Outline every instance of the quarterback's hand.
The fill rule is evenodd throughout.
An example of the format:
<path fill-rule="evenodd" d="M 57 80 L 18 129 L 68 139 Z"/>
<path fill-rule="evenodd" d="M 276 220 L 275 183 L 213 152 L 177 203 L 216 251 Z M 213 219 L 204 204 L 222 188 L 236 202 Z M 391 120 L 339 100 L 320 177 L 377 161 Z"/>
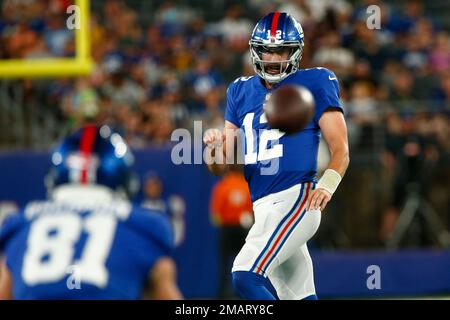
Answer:
<path fill-rule="evenodd" d="M 205 143 L 207 147 L 211 148 L 218 147 L 222 146 L 224 139 L 224 135 L 221 130 L 217 129 L 208 129 L 205 133 L 203 138 L 203 142 Z"/>
<path fill-rule="evenodd" d="M 309 194 L 309 196 L 307 202 L 307 210 L 313 210 L 318 209 L 322 211 L 324 210 L 327 204 L 331 199 L 332 195 L 327 191 L 323 189 L 319 188 L 314 190 Z"/>

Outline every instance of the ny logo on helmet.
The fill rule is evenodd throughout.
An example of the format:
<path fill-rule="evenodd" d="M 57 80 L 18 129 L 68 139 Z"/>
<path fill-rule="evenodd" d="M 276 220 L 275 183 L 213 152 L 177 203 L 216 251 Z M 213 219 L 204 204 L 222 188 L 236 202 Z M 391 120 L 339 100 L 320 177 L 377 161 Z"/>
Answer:
<path fill-rule="evenodd" d="M 84 170 L 87 177 L 87 181 L 93 182 L 97 181 L 96 172 L 100 165 L 100 159 L 95 155 L 91 155 L 87 156 L 79 152 L 74 152 L 68 156 L 66 160 L 66 164 L 69 169 L 69 177 L 70 181 L 75 182 L 80 182 L 82 179 L 83 172 Z"/>

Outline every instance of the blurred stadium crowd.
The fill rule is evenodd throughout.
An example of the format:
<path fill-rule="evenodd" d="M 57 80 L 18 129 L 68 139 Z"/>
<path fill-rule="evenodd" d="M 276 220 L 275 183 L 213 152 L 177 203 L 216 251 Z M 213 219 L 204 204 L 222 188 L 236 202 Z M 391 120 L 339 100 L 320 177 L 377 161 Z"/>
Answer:
<path fill-rule="evenodd" d="M 262 15 L 273 10 L 288 11 L 303 24 L 306 42 L 301 67 L 325 66 L 335 71 L 341 81 L 341 96 L 346 105 L 351 123 L 351 139 L 353 144 L 361 143 L 361 138 L 372 125 L 388 119 L 386 130 L 395 132 L 395 115 L 389 112 L 380 114 L 380 104 L 387 107 L 382 111 L 396 111 L 402 107 L 408 111 L 425 111 L 414 115 L 418 119 L 416 130 L 427 137 L 434 138 L 440 147 L 448 150 L 448 118 L 445 114 L 445 107 L 450 100 L 450 34 L 431 16 L 427 15 L 422 1 L 409 1 L 396 8 L 377 1 L 368 1 L 367 4 L 380 4 L 383 28 L 371 31 L 367 26 L 366 4 L 352 5 L 348 0 L 328 1 L 309 1 L 301 0 L 270 2 L 253 0 L 227 6 L 222 19 L 210 22 L 207 6 L 201 11 L 179 4 L 174 1 L 153 2 L 146 11 L 134 1 L 94 1 L 91 23 L 92 51 L 97 67 L 91 77 L 73 80 L 55 80 L 41 93 L 39 86 L 31 82 L 23 85 L 35 94 L 28 97 L 48 99 L 41 104 L 51 106 L 61 121 L 72 123 L 85 116 L 93 115 L 120 127 L 133 147 L 142 147 L 151 142 L 161 143 L 168 140 L 173 129 L 179 127 L 189 127 L 193 118 L 206 121 L 205 127 L 221 125 L 225 103 L 224 96 L 226 85 L 238 76 L 253 74 L 248 53 L 248 40 L 255 22 Z M 74 56 L 73 33 L 66 28 L 66 7 L 72 3 L 67 0 L 3 0 L 0 27 L 0 57 L 4 59 L 12 58 L 33 59 L 52 56 Z M 414 101 L 427 100 L 426 104 Z"/>
<path fill-rule="evenodd" d="M 91 76 L 77 79 L 3 81 L 0 90 L 3 96 L 0 100 L 2 136 L 0 148 L 35 147 L 33 133 L 20 139 L 6 131 L 14 116 L 8 117 L 6 101 L 14 100 L 16 89 L 24 93 L 24 110 L 20 116 L 26 124 L 42 121 L 44 129 L 52 132 L 41 146 L 48 146 L 63 133 L 88 118 L 112 124 L 119 129 L 133 148 L 141 148 L 156 144 L 167 144 L 175 127 L 191 128 L 194 120 L 203 120 L 203 128 L 223 126 L 226 85 L 240 75 L 253 75 L 248 48 L 248 41 L 255 22 L 266 13 L 275 10 L 289 12 L 302 24 L 305 34 L 305 48 L 301 64 L 302 68 L 321 66 L 332 69 L 340 79 L 342 101 L 346 107 L 351 151 L 361 156 L 361 161 L 374 155 L 388 177 L 379 176 L 393 186 L 394 199 L 387 200 L 391 205 L 381 222 L 382 234 L 390 231 L 404 197 L 395 186 L 417 178 L 410 175 L 411 170 L 422 170 L 425 164 L 448 164 L 450 148 L 449 109 L 450 103 L 450 46 L 449 25 L 442 9 L 450 7 L 447 1 L 394 1 L 304 0 L 278 1 L 249 0 L 245 1 L 148 1 L 92 0 L 91 24 L 92 54 L 97 66 Z M 1 0 L 0 59 L 18 58 L 33 59 L 51 56 L 74 56 L 73 33 L 66 28 L 66 7 L 73 2 L 67 0 Z M 381 8 L 381 28 L 373 31 L 367 27 L 367 6 L 374 4 Z M 444 214 L 449 215 L 448 194 L 442 197 Z M 27 110 L 26 101 L 41 107 L 37 110 Z"/>

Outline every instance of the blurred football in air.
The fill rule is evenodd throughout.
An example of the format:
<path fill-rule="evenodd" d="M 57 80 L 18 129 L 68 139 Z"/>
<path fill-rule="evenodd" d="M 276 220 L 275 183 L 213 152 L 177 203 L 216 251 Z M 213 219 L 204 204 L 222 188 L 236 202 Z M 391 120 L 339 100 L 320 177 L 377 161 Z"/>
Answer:
<path fill-rule="evenodd" d="M 268 122 L 271 128 L 278 129 L 288 134 L 292 134 L 300 131 L 304 129 L 306 125 L 310 122 L 314 114 L 315 102 L 312 93 L 306 87 L 295 85 L 284 85 L 274 90 L 265 105 L 265 111 Z"/>

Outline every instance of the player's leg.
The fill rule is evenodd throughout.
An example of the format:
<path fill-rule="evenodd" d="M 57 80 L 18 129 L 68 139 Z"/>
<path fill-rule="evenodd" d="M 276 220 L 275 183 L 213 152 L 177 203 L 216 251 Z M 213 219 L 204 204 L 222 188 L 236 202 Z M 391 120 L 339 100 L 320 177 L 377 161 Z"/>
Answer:
<path fill-rule="evenodd" d="M 294 213 L 291 213 L 287 221 L 270 244 L 270 249 L 265 251 L 263 256 L 258 260 L 256 271 L 262 275 L 268 276 L 277 291 L 278 295 L 281 299 L 301 299 L 311 295 L 315 295 L 313 276 L 313 265 L 307 248 L 306 243 L 316 232 L 320 224 L 321 218 L 321 210 L 315 210 L 307 211 L 301 200 L 296 206 Z M 306 188 L 304 199 L 311 189 L 308 185 Z M 274 272 L 278 275 L 273 277 Z"/>
<path fill-rule="evenodd" d="M 306 200 L 310 191 L 312 190 L 311 184 L 304 184 L 306 185 L 302 188 L 306 190 L 301 197 L 301 201 L 297 201 L 293 209 L 283 220 L 254 264 L 254 271 L 258 273 L 266 276 L 271 273 L 271 270 L 281 264 L 299 250 L 316 232 L 320 224 L 321 218 L 321 214 L 320 210 L 316 210 L 306 211 Z"/>
<path fill-rule="evenodd" d="M 232 273 L 233 281 L 233 285 L 238 295 L 243 298 L 250 300 L 274 300 L 278 299 L 277 293 L 275 289 L 269 279 L 263 276 L 253 272 L 247 271 L 236 271 Z"/>
<path fill-rule="evenodd" d="M 287 259 L 276 267 L 273 267 L 268 277 L 276 289 L 280 299 L 285 300 L 294 300 L 305 299 L 312 300 L 317 299 L 315 292 L 313 266 L 306 243 Z"/>
<path fill-rule="evenodd" d="M 270 237 L 271 231 L 267 230 L 267 226 L 276 226 L 275 214 L 270 215 L 268 212 L 261 212 L 261 210 L 255 209 L 255 223 L 251 229 L 247 237 L 244 245 L 235 259 L 233 267 L 232 280 L 233 286 L 237 294 L 242 298 L 250 300 L 273 300 L 277 299 L 276 291 L 268 278 L 251 271 L 252 266 L 260 253 L 265 244 Z M 262 203 L 260 208 L 264 208 Z"/>
<path fill-rule="evenodd" d="M 254 207 L 255 217 L 255 223 L 251 229 L 246 239 L 246 243 L 236 258 L 233 267 L 233 285 L 240 296 L 247 299 L 273 299 L 277 298 L 276 292 L 265 274 L 258 272 L 259 263 L 264 262 L 265 256 L 268 252 L 273 253 L 273 245 L 279 235 L 288 232 L 286 226 L 294 223 L 293 217 L 298 217 L 299 213 L 298 210 L 300 205 L 304 206 L 306 201 L 307 195 L 313 184 L 304 184 L 295 186 L 285 191 L 265 197 L 256 203 Z"/>

